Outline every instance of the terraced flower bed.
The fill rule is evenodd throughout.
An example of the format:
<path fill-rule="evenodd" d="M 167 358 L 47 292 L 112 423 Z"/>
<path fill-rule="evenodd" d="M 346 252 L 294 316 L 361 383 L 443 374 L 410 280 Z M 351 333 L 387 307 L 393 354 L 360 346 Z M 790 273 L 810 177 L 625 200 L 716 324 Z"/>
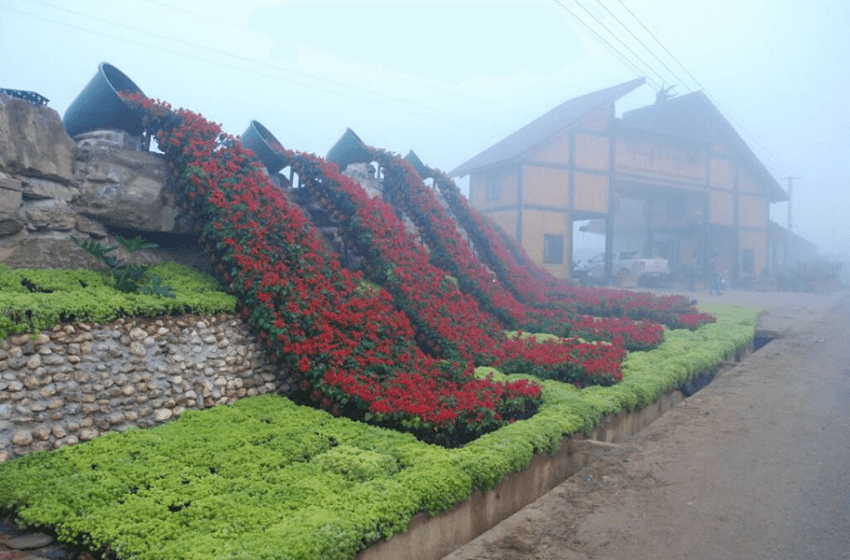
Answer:
<path fill-rule="evenodd" d="M 15 512 L 20 522 L 53 530 L 59 537 L 116 558 L 237 558 L 350 559 L 360 550 L 406 529 L 414 514 L 444 512 L 528 466 L 534 455 L 554 452 L 568 435 L 590 431 L 604 416 L 645 407 L 661 395 L 708 373 L 751 341 L 755 314 L 746 310 L 717 310 L 716 317 L 700 310 L 684 297 L 574 288 L 556 280 L 534 264 L 502 231 L 470 208 L 447 177 L 438 175 L 434 185 L 448 203 L 447 211 L 412 168 L 391 153 L 370 150 L 384 168 L 388 200 L 368 197 L 363 189 L 321 158 L 273 147 L 298 177 L 298 186 L 325 208 L 347 241 L 366 261 L 364 272 L 350 272 L 324 244 L 303 210 L 271 182 L 252 152 L 200 115 L 137 95 L 124 97 L 142 112 L 168 163 L 172 187 L 181 197 L 223 285 L 239 299 L 238 311 L 253 327 L 282 372 L 301 376 L 300 391 L 288 398 L 263 396 L 245 399 L 232 406 L 184 413 L 178 420 L 156 429 L 112 433 L 85 444 L 25 456 L 0 466 L 0 508 Z M 408 214 L 418 226 L 421 240 L 405 232 L 400 216 Z M 458 222 L 471 237 L 477 252 L 457 233 Z"/>
<path fill-rule="evenodd" d="M 567 435 L 587 432 L 608 414 L 644 407 L 665 393 L 706 372 L 752 341 L 755 313 L 745 309 L 718 309 L 718 321 L 695 330 L 667 331 L 664 342 L 652 351 L 630 353 L 623 362 L 624 381 L 614 386 L 578 388 L 565 382 L 535 380 L 543 386 L 542 404 L 535 416 L 503 427 L 460 448 L 448 449 L 419 441 L 412 435 L 372 426 L 299 405 L 279 396 L 252 397 L 230 406 L 184 413 L 178 420 L 157 428 L 113 433 L 93 441 L 52 452 L 32 454 L 0 465 L 0 509 L 16 511 L 20 523 L 49 528 L 66 542 L 79 543 L 110 557 L 147 559 L 232 558 L 349 559 L 374 542 L 406 530 L 411 518 L 420 511 L 433 515 L 450 509 L 477 490 L 489 490 L 512 472 L 524 470 L 535 454 L 554 452 Z M 476 375 L 503 376 L 491 368 L 478 368 Z"/>

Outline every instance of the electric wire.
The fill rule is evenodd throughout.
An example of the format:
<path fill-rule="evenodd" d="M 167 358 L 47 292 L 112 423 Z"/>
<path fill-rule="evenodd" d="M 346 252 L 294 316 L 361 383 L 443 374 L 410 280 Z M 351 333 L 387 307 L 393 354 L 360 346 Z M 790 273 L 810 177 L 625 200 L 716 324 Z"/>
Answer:
<path fill-rule="evenodd" d="M 760 149 L 762 156 L 766 159 L 771 160 L 772 165 L 781 169 L 781 174 L 788 175 L 787 170 L 778 157 L 769 150 L 752 134 L 735 119 L 729 111 L 725 109 L 713 95 L 708 90 L 680 61 L 643 22 L 622 0 L 616 0 L 641 27 L 685 73 L 698 87 L 706 96 L 733 125 L 744 133 L 753 144 Z M 687 86 L 668 68 L 677 80 L 685 87 Z M 643 42 L 640 43 L 649 50 Z M 659 58 L 653 54 L 656 59 Z M 601 4 L 600 0 L 596 1 Z"/>
<path fill-rule="evenodd" d="M 389 95 L 358 87 L 294 70 L 288 69 L 272 64 L 260 61 L 222 50 L 204 46 L 181 39 L 141 29 L 96 16 L 57 6 L 41 0 L 29 0 L 30 2 L 76 15 L 81 17 L 124 28 L 139 33 L 153 36 L 158 38 L 193 47 L 219 55 L 227 56 L 237 60 L 247 62 L 301 76 L 370 95 L 387 99 L 402 104 L 410 104 L 408 101 Z M 456 115 L 434 107 L 421 104 L 417 106 L 437 114 L 441 114 L 446 117 L 457 118 Z M 285 80 L 289 83 L 297 84 L 301 82 Z M 421 112 L 415 113 L 425 116 L 431 116 Z M 330 90 L 323 90 L 319 88 L 313 88 L 321 91 L 330 92 Z M 259 75 L 269 77 L 268 73 Z M 476 120 L 465 117 L 471 122 Z M 487 124 L 479 121 L 479 124 Z"/>
<path fill-rule="evenodd" d="M 625 65 L 629 67 L 639 75 L 644 76 L 647 80 L 654 88 L 658 89 L 660 85 L 651 78 L 643 71 L 626 57 L 613 45 L 609 42 L 579 17 L 566 5 L 560 0 L 551 0 L 554 5 L 559 8 L 564 13 L 588 32 L 598 41 L 604 45 Z"/>
<path fill-rule="evenodd" d="M 203 19 L 224 27 L 232 29 L 255 36 L 267 37 L 262 33 L 253 31 L 244 27 L 237 26 L 197 12 L 176 7 L 166 3 L 155 0 L 144 0 L 154 5 L 173 10 L 186 15 Z M 415 84 L 419 87 L 426 87 L 445 93 L 446 89 L 431 82 L 409 77 L 386 71 L 381 68 L 373 67 L 369 69 L 374 72 L 380 72 L 386 77 L 390 76 L 396 80 L 401 80 Z M 455 92 L 451 92 L 452 97 L 463 100 L 476 105 L 489 102 L 485 99 L 469 97 L 469 96 Z M 300 71 L 302 75 L 322 79 Z M 298 72 L 293 70 L 283 69 L 292 72 Z"/>
<path fill-rule="evenodd" d="M 684 81 L 663 61 L 656 55 L 654 51 L 647 46 L 629 27 L 600 0 L 595 1 L 633 38 L 659 63 L 669 72 L 678 83 L 684 86 Z"/>
<path fill-rule="evenodd" d="M 665 81 L 663 76 L 655 70 L 653 66 L 644 61 L 640 55 L 639 55 L 624 42 L 617 34 L 612 31 L 601 21 L 586 7 L 583 4 L 580 0 L 576 0 L 575 4 L 586 13 L 599 25 L 606 31 L 624 47 L 642 64 L 646 67 L 661 80 L 662 84 Z"/>

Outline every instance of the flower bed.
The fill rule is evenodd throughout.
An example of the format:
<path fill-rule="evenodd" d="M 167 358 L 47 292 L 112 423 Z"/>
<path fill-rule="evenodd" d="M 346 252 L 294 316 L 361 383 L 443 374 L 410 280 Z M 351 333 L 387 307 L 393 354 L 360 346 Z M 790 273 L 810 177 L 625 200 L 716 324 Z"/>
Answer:
<path fill-rule="evenodd" d="M 531 260 L 522 248 L 509 236 L 492 222 L 472 208 L 451 179 L 443 173 L 435 171 L 435 186 L 444 197 L 459 222 L 471 237 L 482 259 L 494 272 L 502 284 L 524 303 L 545 309 L 563 307 L 574 311 L 594 316 L 626 318 L 641 321 L 652 321 L 663 324 L 671 328 L 686 328 L 693 329 L 714 320 L 710 314 L 697 311 L 689 300 L 682 296 L 656 296 L 652 294 L 622 290 L 576 287 L 560 282 Z"/>
<path fill-rule="evenodd" d="M 555 304 L 540 296 L 539 305 L 527 305 L 516 298 L 498 273 L 492 273 L 476 255 L 468 242 L 458 232 L 457 221 L 438 201 L 434 190 L 426 186 L 412 166 L 397 155 L 381 150 L 373 149 L 372 154 L 384 170 L 383 186 L 385 195 L 416 224 L 430 249 L 430 261 L 458 279 L 460 289 L 473 297 L 483 309 L 499 320 L 504 328 L 529 330 L 598 341 L 620 341 L 630 350 L 646 350 L 661 343 L 663 328 L 647 319 L 637 323 L 631 319 L 612 316 L 603 321 L 593 317 L 594 308 L 586 312 L 591 315 L 583 315 L 573 308 Z M 479 244 L 477 239 L 474 247 L 484 246 L 484 255 L 492 255 L 489 243 Z M 495 259 L 495 269 L 504 271 L 506 267 L 501 259 Z M 477 211 L 467 207 L 469 213 L 477 216 Z M 451 180 L 443 176 L 441 181 L 446 182 Z M 482 229 L 478 226 L 473 229 L 473 233 Z"/>
<path fill-rule="evenodd" d="M 285 158 L 299 176 L 299 181 L 337 220 L 347 241 L 364 257 L 369 278 L 387 289 L 410 320 L 416 331 L 420 347 L 439 358 L 470 360 L 479 365 L 489 364 L 521 372 L 525 366 L 533 366 L 536 371 L 552 370 L 544 376 L 568 379 L 581 384 L 609 384 L 620 380 L 619 364 L 624 354 L 622 349 L 580 340 L 550 340 L 540 345 L 533 339 L 516 345 L 507 341 L 501 326 L 494 317 L 479 307 L 477 299 L 465 294 L 446 278 L 446 271 L 433 265 L 428 253 L 405 229 L 390 205 L 380 198 L 369 198 L 364 189 L 349 178 L 338 173 L 336 166 L 313 157 L 286 151 Z M 656 333 L 660 341 L 660 327 Z"/>
<path fill-rule="evenodd" d="M 624 380 L 615 386 L 580 388 L 556 381 L 545 381 L 541 408 L 534 417 L 505 426 L 455 450 L 420 443 L 412 436 L 339 418 L 271 396 L 247 398 L 232 406 L 184 413 L 181 418 L 160 428 L 113 433 L 97 440 L 47 453 L 35 453 L 0 465 L 0 510 L 15 512 L 21 524 L 52 528 L 63 542 L 79 543 L 112 557 L 164 560 L 199 558 L 272 558 L 348 560 L 371 543 L 405 530 L 416 511 L 433 514 L 450 509 L 478 489 L 489 490 L 509 474 L 526 468 L 535 453 L 554 452 L 566 435 L 591 430 L 605 415 L 645 407 L 663 394 L 708 371 L 752 340 L 755 311 L 718 309 L 718 322 L 692 330 L 667 331 L 664 342 L 652 351 L 631 353 L 624 359 Z M 498 371 L 481 367 L 476 375 L 502 377 Z"/>
<path fill-rule="evenodd" d="M 270 353 L 286 368 L 303 376 L 304 396 L 316 405 L 332 412 L 412 432 L 422 439 L 448 445 L 459 445 L 515 419 L 532 415 L 540 400 L 540 387 L 526 381 L 498 382 L 473 378 L 473 363 L 464 360 L 440 361 L 423 353 L 416 344 L 414 328 L 386 290 L 361 290 L 361 277 L 341 267 L 335 256 L 324 249 L 317 233 L 299 207 L 290 202 L 285 193 L 271 183 L 251 152 L 200 115 L 135 95 L 129 98 L 145 111 L 148 123 L 167 159 L 176 190 L 186 197 L 186 207 L 201 226 L 198 232 L 216 264 L 219 277 L 239 295 L 243 316 L 256 326 Z M 381 207 L 363 217 L 381 219 Z M 445 336 L 446 340 L 461 344 L 462 339 Z"/>

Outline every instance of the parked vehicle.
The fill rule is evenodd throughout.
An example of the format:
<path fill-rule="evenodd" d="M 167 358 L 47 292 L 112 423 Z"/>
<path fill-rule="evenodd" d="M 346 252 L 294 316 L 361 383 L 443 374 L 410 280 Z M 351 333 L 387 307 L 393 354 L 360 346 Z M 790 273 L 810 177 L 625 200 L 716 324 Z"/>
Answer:
<path fill-rule="evenodd" d="M 612 274 L 613 278 L 637 277 L 638 286 L 663 286 L 669 281 L 669 264 L 667 260 L 661 257 L 643 257 L 636 251 L 613 252 L 612 259 Z M 605 254 L 601 253 L 588 260 L 584 267 L 588 281 L 592 283 L 604 283 L 605 267 Z"/>

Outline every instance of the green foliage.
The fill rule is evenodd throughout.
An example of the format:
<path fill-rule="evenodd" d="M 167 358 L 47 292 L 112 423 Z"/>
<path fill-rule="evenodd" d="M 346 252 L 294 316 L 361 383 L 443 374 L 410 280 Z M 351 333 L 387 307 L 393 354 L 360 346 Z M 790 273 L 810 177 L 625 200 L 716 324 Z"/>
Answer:
<path fill-rule="evenodd" d="M 713 368 L 752 339 L 755 312 L 744 309 L 717 309 L 718 322 L 695 330 L 667 331 L 663 344 L 651 351 L 630 353 L 625 360 L 623 382 L 613 386 L 583 388 L 554 381 L 544 381 L 543 403 L 536 415 L 483 436 L 461 448 L 448 449 L 419 442 L 412 435 L 378 428 L 296 405 L 282 397 L 269 395 L 244 399 L 231 406 L 184 412 L 178 420 L 150 430 L 132 429 L 50 452 L 33 453 L 0 465 L 0 510 L 13 510 L 21 524 L 52 527 L 63 541 L 85 543 L 93 549 L 109 547 L 119 557 L 143 559 L 272 558 L 347 560 L 373 542 L 405 530 L 413 515 L 422 510 L 436 515 L 469 498 L 475 489 L 490 490 L 510 473 L 527 467 L 535 453 L 556 451 L 565 435 L 591 430 L 605 415 L 643 407 L 668 391 Z M 523 376 L 506 376 L 492 368 L 478 368 L 475 375 L 514 380 Z M 0 273 L 0 286 L 9 279 Z"/>
<path fill-rule="evenodd" d="M 107 322 L 123 316 L 153 316 L 184 313 L 211 314 L 235 311 L 236 299 L 223 292 L 221 286 L 213 278 L 188 267 L 170 263 L 150 267 L 151 272 L 176 290 L 175 298 L 164 298 L 148 293 L 128 293 L 117 290 L 99 272 L 83 269 L 73 270 L 14 269 L 0 263 L 0 338 L 19 333 L 36 333 L 62 322 Z"/>
<path fill-rule="evenodd" d="M 71 236 L 72 241 L 84 250 L 107 265 L 112 275 L 115 288 L 123 292 L 132 293 L 142 293 L 171 298 L 176 297 L 171 287 L 161 284 L 161 280 L 157 275 L 148 275 L 149 265 L 141 264 L 124 264 L 116 256 L 108 254 L 119 248 L 115 246 L 108 247 L 98 242 L 90 240 L 81 241 L 75 237 Z M 157 248 L 157 244 L 146 242 L 142 237 L 138 235 L 130 240 L 117 235 L 118 244 L 128 253 L 132 254 L 147 249 Z"/>

